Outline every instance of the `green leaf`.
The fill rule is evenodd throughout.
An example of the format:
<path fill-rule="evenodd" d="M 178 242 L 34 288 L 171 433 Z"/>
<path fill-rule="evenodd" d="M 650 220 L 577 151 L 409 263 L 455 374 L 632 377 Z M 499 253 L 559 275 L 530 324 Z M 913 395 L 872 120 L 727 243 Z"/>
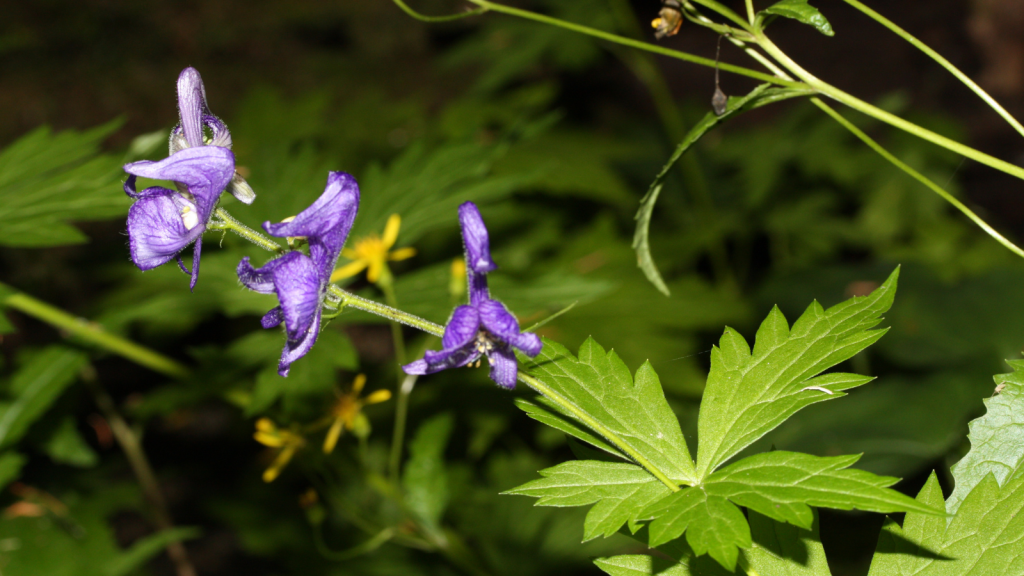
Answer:
<path fill-rule="evenodd" d="M 149 560 L 161 552 L 170 544 L 184 540 L 198 538 L 201 534 L 201 530 L 194 527 L 174 527 L 142 538 L 132 544 L 131 548 L 108 563 L 103 572 L 103 576 L 127 576 L 142 566 Z"/>
<path fill-rule="evenodd" d="M 126 214 L 130 202 L 118 182 L 122 175 L 120 159 L 97 154 L 100 143 L 120 125 L 120 120 L 83 132 L 69 131 L 53 134 L 44 126 L 24 136 L 0 152 L 0 203 L 4 208 L 0 215 L 0 244 L 18 247 L 52 246 L 85 242 L 87 237 L 67 222 L 101 219 Z"/>
<path fill-rule="evenodd" d="M 11 383 L 11 392 L 16 396 L 15 400 L 0 412 L 0 448 L 11 446 L 21 438 L 33 422 L 41 416 L 57 398 L 74 380 L 79 370 L 87 362 L 87 357 L 78 351 L 58 346 L 53 346 L 38 353 L 23 367 L 14 376 Z"/>
<path fill-rule="evenodd" d="M 811 506 L 848 510 L 855 509 L 878 512 L 897 512 L 910 511 L 943 516 L 945 511 L 924 506 L 911 498 L 888 488 L 898 482 L 899 478 L 880 476 L 861 470 L 847 468 L 858 460 L 859 456 L 822 457 L 792 452 L 777 451 L 751 456 L 728 466 L 711 475 L 703 486 L 708 494 L 727 498 L 734 503 L 757 511 L 771 518 L 807 529 L 811 528 L 814 518 Z"/>
<path fill-rule="evenodd" d="M 714 127 L 738 113 L 771 103 L 790 98 L 807 95 L 805 91 L 771 88 L 769 84 L 762 84 L 745 96 L 729 98 L 725 112 L 721 116 L 710 112 L 695 125 L 679 144 L 674 152 L 650 186 L 647 193 L 641 200 L 641 205 L 635 217 L 637 224 L 632 245 L 637 254 L 638 265 L 651 283 L 667 296 L 671 293 L 655 264 L 650 250 L 649 233 L 650 222 L 656 202 L 663 188 L 665 181 L 675 164 L 692 146 Z"/>
<path fill-rule="evenodd" d="M 99 460 L 96 453 L 86 442 L 78 431 L 74 418 L 66 417 L 46 441 L 43 447 L 48 456 L 56 462 L 78 467 L 86 468 L 95 466 Z"/>
<path fill-rule="evenodd" d="M 640 514 L 640 518 L 654 518 L 649 527 L 650 547 L 657 547 L 677 538 L 685 533 L 687 542 L 697 556 L 708 554 L 731 572 L 735 567 L 740 548 L 749 548 L 752 544 L 750 528 L 741 510 L 724 497 L 709 494 L 700 488 L 694 487 L 677 492 L 648 507 Z"/>
<path fill-rule="evenodd" d="M 613 350 L 606 352 L 594 339 L 589 339 L 581 345 L 578 359 L 557 343 L 544 338 L 544 349 L 535 359 L 524 359 L 524 369 L 569 401 L 574 407 L 605 427 L 615 438 L 605 438 L 617 445 L 625 444 L 670 478 L 679 482 L 692 483 L 694 476 L 693 463 L 677 419 L 666 400 L 657 375 L 647 362 L 636 373 L 635 380 L 630 376 L 629 369 Z M 558 410 L 570 418 L 579 419 L 559 405 Z"/>
<path fill-rule="evenodd" d="M 955 513 L 963 500 L 987 475 L 992 474 L 997 482 L 1001 484 L 1018 475 L 1024 466 L 1024 402 L 1024 361 L 1009 361 L 1015 372 L 995 376 L 998 391 L 992 398 L 985 400 L 987 414 L 969 423 L 971 450 L 951 469 L 955 482 L 955 489 L 946 502 L 947 512 Z"/>
<path fill-rule="evenodd" d="M 406 464 L 403 479 L 403 486 L 405 490 L 405 504 L 428 529 L 435 531 L 440 530 L 440 521 L 449 499 L 447 474 L 445 470 L 443 457 L 454 423 L 453 414 L 445 413 L 431 418 L 421 425 L 409 445 L 410 458 Z"/>
<path fill-rule="evenodd" d="M 809 5 L 807 0 L 783 0 L 761 12 L 763 13 L 780 16 L 797 20 L 802 23 L 810 25 L 826 36 L 833 36 L 834 32 L 828 20 L 815 8 Z"/>
<path fill-rule="evenodd" d="M 748 518 L 751 530 L 752 546 L 748 549 L 740 551 L 747 574 L 756 574 L 778 576 L 830 576 L 828 563 L 821 543 L 816 519 L 810 531 L 788 524 L 774 521 L 754 511 L 748 511 Z M 732 573 L 707 556 L 697 556 L 684 540 L 676 540 L 658 548 L 659 555 L 628 555 L 597 559 L 594 564 L 612 576 L 725 576 Z"/>
<path fill-rule="evenodd" d="M 530 400 L 519 398 L 514 401 L 516 405 L 534 419 L 540 422 L 590 444 L 612 455 L 628 460 L 621 452 L 597 436 L 580 426 L 576 422 L 562 414 L 553 402 L 542 396 Z"/>
<path fill-rule="evenodd" d="M 853 356 L 880 338 L 887 330 L 869 330 L 881 321 L 881 315 L 892 305 L 899 271 L 897 268 L 883 285 L 867 296 L 853 298 L 826 310 L 815 301 L 791 328 L 779 309 L 775 307 L 758 330 L 753 353 L 743 337 L 728 328 L 717 346 L 712 349 L 711 368 L 701 405 L 698 427 L 699 445 L 696 471 L 699 479 L 705 478 L 717 467 L 801 409 L 811 404 L 842 397 L 841 391 L 866 384 L 871 378 L 850 374 L 831 374 L 817 376 L 823 371 Z"/>
<path fill-rule="evenodd" d="M 0 455 L 0 489 L 4 488 L 11 482 L 18 478 L 21 469 L 27 461 L 26 457 L 11 450 Z"/>
<path fill-rule="evenodd" d="M 960 576 L 966 574 L 1024 574 L 1024 539 L 1020 538 L 1024 530 L 1024 475 L 1018 475 L 1000 487 L 993 474 L 988 474 L 964 497 L 951 521 L 938 517 L 914 513 L 907 514 L 902 527 L 889 519 L 883 527 L 868 576 Z M 943 507 L 942 491 L 934 472 L 917 497 L 918 502 L 931 507 Z"/>
<path fill-rule="evenodd" d="M 654 502 L 672 493 L 668 488 L 641 467 L 631 464 L 603 462 L 587 460 L 567 462 L 539 472 L 543 478 L 529 482 L 504 493 L 529 496 L 539 498 L 536 506 L 581 506 L 596 504 L 588 513 L 584 525 L 584 542 L 600 536 L 611 537 L 627 522 L 634 526 L 639 512 Z"/>

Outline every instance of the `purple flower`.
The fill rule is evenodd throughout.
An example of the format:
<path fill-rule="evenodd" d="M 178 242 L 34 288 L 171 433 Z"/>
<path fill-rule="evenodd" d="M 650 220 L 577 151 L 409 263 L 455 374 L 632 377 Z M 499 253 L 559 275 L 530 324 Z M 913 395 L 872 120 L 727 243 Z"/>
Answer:
<path fill-rule="evenodd" d="M 351 175 L 341 172 L 331 172 L 324 192 L 319 199 L 288 222 L 276 223 L 264 222 L 263 227 L 269 234 L 280 237 L 303 237 L 308 241 L 309 257 L 298 251 L 290 252 L 255 270 L 246 256 L 238 265 L 237 274 L 242 284 L 257 292 L 277 295 L 280 305 L 271 310 L 261 319 L 263 328 L 273 328 L 285 322 L 286 342 L 279 365 L 279 375 L 287 376 L 290 365 L 309 351 L 317 339 L 322 317 L 322 308 L 333 269 L 353 224 L 359 204 L 359 191 L 357 183 Z"/>
<path fill-rule="evenodd" d="M 191 274 L 190 288 L 194 289 L 198 276 L 203 234 L 222 191 L 229 187 L 243 202 L 251 203 L 254 193 L 235 171 L 234 156 L 230 150 L 231 140 L 226 125 L 210 113 L 205 100 L 205 90 L 199 73 L 193 68 L 186 68 L 178 78 L 179 110 L 182 122 L 172 130 L 169 145 L 169 157 L 159 162 L 143 161 L 125 165 L 124 170 L 130 174 L 124 186 L 125 192 L 137 200 L 130 209 L 127 223 L 132 261 L 142 270 L 149 270 L 176 258 L 183 271 Z M 137 176 L 174 181 L 178 191 L 153 186 L 137 193 L 135 184 Z M 185 267 L 179 253 L 194 241 L 192 272 Z M 205 125 L 213 135 L 208 145 L 204 143 L 203 131 Z"/>
<path fill-rule="evenodd" d="M 512 348 L 517 348 L 532 358 L 541 352 L 542 344 L 538 336 L 532 333 L 522 333 L 516 319 L 502 303 L 490 297 L 485 274 L 497 268 L 490 256 L 488 233 L 478 209 L 471 201 L 460 205 L 459 212 L 465 251 L 470 303 L 456 308 L 446 327 L 442 340 L 443 349 L 439 351 L 426 351 L 424 358 L 402 367 L 407 374 L 423 375 L 468 365 L 478 360 L 481 355 L 486 355 L 491 366 L 490 377 L 498 384 L 507 389 L 514 389 L 517 380 L 518 364 Z"/>

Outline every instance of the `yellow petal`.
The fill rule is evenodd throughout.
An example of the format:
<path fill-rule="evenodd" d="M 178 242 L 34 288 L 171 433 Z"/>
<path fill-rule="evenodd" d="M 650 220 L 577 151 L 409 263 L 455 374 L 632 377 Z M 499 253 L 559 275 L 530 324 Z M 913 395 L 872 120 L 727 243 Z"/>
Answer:
<path fill-rule="evenodd" d="M 385 389 L 381 389 L 374 392 L 365 398 L 363 402 L 364 405 L 369 405 L 384 402 L 391 398 L 391 392 Z"/>
<path fill-rule="evenodd" d="M 358 396 L 364 387 L 366 382 L 366 378 L 365 374 L 359 374 L 355 379 L 352 386 L 352 396 Z"/>
<path fill-rule="evenodd" d="M 415 248 L 407 247 L 393 251 L 389 253 L 389 260 L 394 261 L 399 261 L 407 259 L 415 256 L 417 252 Z"/>
<path fill-rule="evenodd" d="M 330 282 L 335 282 L 344 278 L 354 276 L 366 268 L 367 264 L 365 261 L 357 260 L 335 270 L 331 275 Z"/>
<path fill-rule="evenodd" d="M 254 435 L 254 439 L 258 442 L 266 446 L 275 448 L 283 446 L 285 443 L 283 439 L 279 435 L 262 432 L 256 432 Z"/>
<path fill-rule="evenodd" d="M 400 230 L 401 218 L 398 214 L 392 214 L 387 221 L 382 239 L 382 243 L 385 249 L 388 249 L 395 244 Z"/>
<path fill-rule="evenodd" d="M 369 268 L 367 274 L 367 279 L 371 282 L 375 284 L 380 277 L 384 266 L 384 262 L 382 259 L 374 258 L 369 264 Z"/>
<path fill-rule="evenodd" d="M 351 260 L 355 260 L 358 259 L 358 252 L 352 249 L 348 248 L 342 248 L 341 255 Z"/>
<path fill-rule="evenodd" d="M 258 420 L 255 424 L 256 429 L 262 432 L 272 433 L 276 431 L 276 426 L 270 418 L 263 417 Z"/>
<path fill-rule="evenodd" d="M 343 429 L 344 421 L 340 418 L 336 418 L 333 422 L 325 438 L 323 446 L 323 452 L 326 454 L 330 454 L 334 449 Z"/>
<path fill-rule="evenodd" d="M 263 474 L 263 481 L 269 483 L 276 479 L 285 466 L 289 463 L 295 452 L 295 447 L 289 446 L 280 451 L 276 458 Z"/>

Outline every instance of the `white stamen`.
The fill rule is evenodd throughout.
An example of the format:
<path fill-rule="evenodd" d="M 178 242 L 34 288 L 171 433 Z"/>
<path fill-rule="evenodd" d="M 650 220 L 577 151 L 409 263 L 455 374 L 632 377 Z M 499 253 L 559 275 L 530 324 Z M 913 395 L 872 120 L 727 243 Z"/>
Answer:
<path fill-rule="evenodd" d="M 181 218 L 187 230 L 192 230 L 199 224 L 199 216 L 196 210 L 191 205 L 186 205 L 181 212 Z"/>

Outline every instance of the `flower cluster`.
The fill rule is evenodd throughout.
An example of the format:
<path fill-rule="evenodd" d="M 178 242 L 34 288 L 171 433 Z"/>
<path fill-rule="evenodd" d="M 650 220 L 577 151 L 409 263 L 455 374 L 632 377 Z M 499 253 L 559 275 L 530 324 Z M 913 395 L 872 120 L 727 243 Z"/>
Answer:
<path fill-rule="evenodd" d="M 149 270 L 176 258 L 181 268 L 191 275 L 190 288 L 196 287 L 203 236 L 222 192 L 226 189 L 247 204 L 256 196 L 236 172 L 230 134 L 225 124 L 209 111 L 200 74 L 194 68 L 186 68 L 178 79 L 178 103 L 181 122 L 170 132 L 169 155 L 165 160 L 136 162 L 124 166 L 129 176 L 123 188 L 136 201 L 130 209 L 127 223 L 132 261 L 142 270 Z M 331 281 L 367 270 L 369 282 L 391 285 L 386 262 L 406 259 L 416 253 L 412 247 L 391 251 L 397 240 L 401 217 L 392 214 L 382 237 L 372 236 L 359 241 L 354 249 L 343 252 L 353 262 L 340 269 L 334 270 L 355 220 L 359 204 L 359 188 L 353 176 L 342 172 L 330 172 L 323 195 L 301 213 L 280 223 L 264 222 L 263 229 L 274 237 L 305 240 L 309 254 L 293 249 L 255 269 L 247 256 L 238 264 L 237 275 L 242 285 L 256 292 L 276 295 L 280 304 L 266 313 L 260 323 L 267 329 L 284 324 L 286 341 L 277 372 L 286 377 L 292 363 L 307 354 L 318 338 Z M 427 351 L 423 358 L 403 367 L 408 374 L 422 375 L 477 363 L 485 355 L 491 366 L 490 377 L 503 388 L 514 389 L 519 369 L 513 347 L 532 357 L 539 353 L 543 344 L 535 334 L 521 332 L 517 320 L 502 303 L 490 296 L 485 275 L 497 268 L 490 256 L 488 232 L 476 204 L 468 201 L 458 208 L 465 248 L 465 273 L 468 279 L 469 305 L 457 306 L 445 328 L 440 351 Z M 363 404 L 385 399 L 381 394 L 340 409 L 325 447 L 331 448 L 344 426 L 353 431 L 356 426 L 355 415 Z M 134 184 L 138 176 L 175 182 L 176 191 L 156 186 L 137 192 Z M 181 261 L 180 252 L 194 242 L 192 271 Z M 262 437 L 266 441 L 272 434 L 265 422 Z M 353 398 L 357 397 L 362 381 L 357 381 Z"/>

